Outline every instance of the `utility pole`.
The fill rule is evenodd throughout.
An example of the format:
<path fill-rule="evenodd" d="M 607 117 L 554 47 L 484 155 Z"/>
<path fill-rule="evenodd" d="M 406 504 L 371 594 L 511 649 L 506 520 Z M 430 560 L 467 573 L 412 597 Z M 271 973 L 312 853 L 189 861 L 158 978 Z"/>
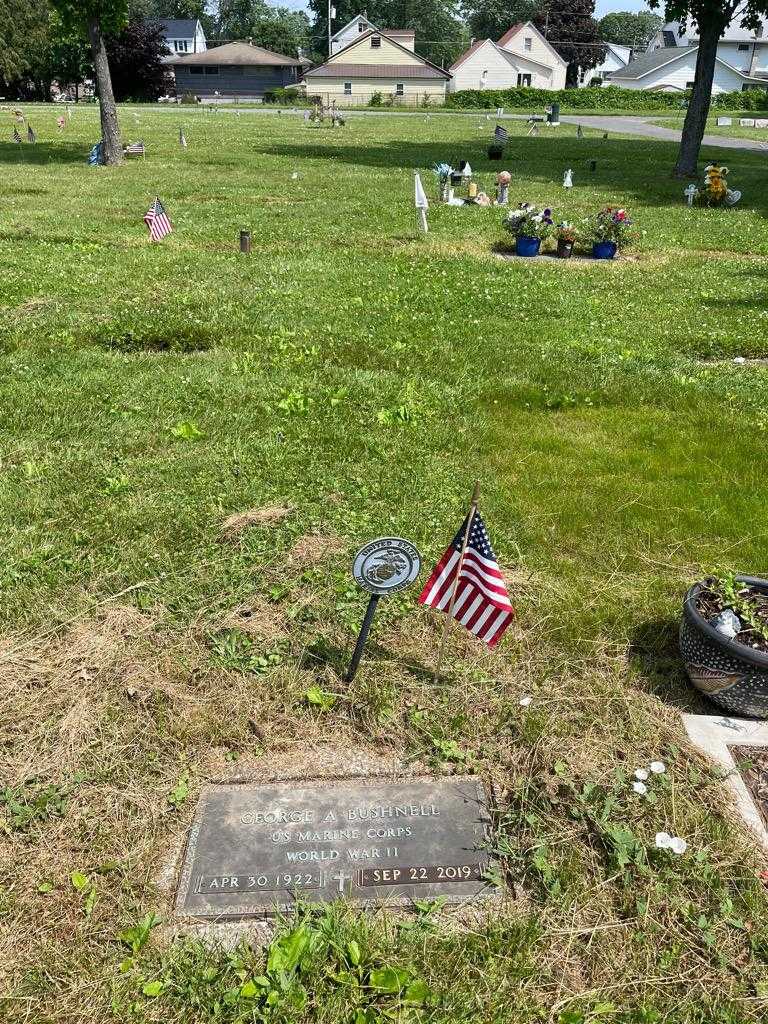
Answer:
<path fill-rule="evenodd" d="M 331 46 L 332 26 L 331 28 L 332 17 L 335 12 L 334 8 L 332 6 L 332 0 L 328 0 L 328 56 L 331 57 Z"/>

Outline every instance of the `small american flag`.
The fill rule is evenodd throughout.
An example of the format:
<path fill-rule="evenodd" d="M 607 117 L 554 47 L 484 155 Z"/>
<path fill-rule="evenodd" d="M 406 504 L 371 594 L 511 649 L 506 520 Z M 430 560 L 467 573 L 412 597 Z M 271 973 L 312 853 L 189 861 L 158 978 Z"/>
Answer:
<path fill-rule="evenodd" d="M 158 241 L 172 232 L 173 228 L 166 212 L 159 198 L 160 197 L 156 197 L 143 219 L 149 229 L 150 235 L 150 241 Z"/>
<path fill-rule="evenodd" d="M 18 128 L 14 126 L 13 133 L 13 143 L 21 144 L 22 140 Z"/>
<path fill-rule="evenodd" d="M 494 137 L 495 141 L 502 143 L 507 143 L 509 138 L 508 131 L 502 126 L 497 124 L 495 128 Z"/>
<path fill-rule="evenodd" d="M 419 598 L 419 603 L 447 613 L 458 572 L 458 582 L 452 617 L 492 648 L 496 645 L 515 616 L 515 611 L 510 601 L 506 586 L 491 545 L 485 524 L 479 512 L 474 512 L 463 564 L 460 559 L 467 524 L 466 519 L 432 573 Z"/>
<path fill-rule="evenodd" d="M 187 142 L 184 131 L 182 127 L 179 127 L 179 145 L 183 148 L 187 148 Z"/>
<path fill-rule="evenodd" d="M 37 139 L 36 134 L 31 125 L 28 125 L 27 132 L 28 143 L 36 143 Z"/>

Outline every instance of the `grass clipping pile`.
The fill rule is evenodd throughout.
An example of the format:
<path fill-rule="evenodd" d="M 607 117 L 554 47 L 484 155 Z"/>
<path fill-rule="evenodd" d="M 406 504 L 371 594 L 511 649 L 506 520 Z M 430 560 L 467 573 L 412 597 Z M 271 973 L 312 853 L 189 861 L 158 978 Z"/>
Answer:
<path fill-rule="evenodd" d="M 732 1021 L 757 1020 L 767 1006 L 762 988 L 768 954 L 768 908 L 755 857 L 728 822 L 719 779 L 698 756 L 682 747 L 676 715 L 648 693 L 623 652 L 604 650 L 582 664 L 550 648 L 532 621 L 510 635 L 501 656 L 489 654 L 461 630 L 453 631 L 448 685 L 433 687 L 429 667 L 441 623 L 406 602 L 387 602 L 357 679 L 350 686 L 341 679 L 363 603 L 335 567 L 344 544 L 331 534 L 290 536 L 284 558 L 261 572 L 257 593 L 226 608 L 224 598 L 187 628 L 171 627 L 162 611 L 110 605 L 34 645 L 11 638 L 0 653 L 2 669 L 2 788 L 0 803 L 0 878 L 3 918 L 0 954 L 0 1006 L 7 1019 L 60 1022 L 138 1019 L 173 1021 L 206 1020 L 252 1020 L 270 991 L 280 1020 L 302 1021 L 375 1020 L 380 1010 L 447 1022 L 464 1019 L 581 1021 L 597 1006 L 676 1013 L 675 1021 L 702 1021 L 701 1013 L 733 1008 Z M 313 938 L 283 982 L 263 991 L 251 978 L 268 978 L 272 951 L 230 954 L 169 940 L 165 930 L 139 927 L 149 912 L 167 919 L 173 898 L 153 881 L 188 829 L 199 788 L 206 780 L 299 776 L 324 763 L 330 771 L 382 764 L 408 772 L 477 773 L 486 778 L 497 798 L 494 849 L 502 869 L 495 881 L 507 898 L 488 916 L 464 927 L 461 916 L 426 905 L 393 927 L 385 914 L 300 910 Z M 668 768 L 639 794 L 633 786 L 635 768 L 660 757 Z M 656 832 L 685 836 L 689 851 L 680 858 L 654 844 Z M 278 926 L 276 943 L 293 934 L 296 920 Z"/>

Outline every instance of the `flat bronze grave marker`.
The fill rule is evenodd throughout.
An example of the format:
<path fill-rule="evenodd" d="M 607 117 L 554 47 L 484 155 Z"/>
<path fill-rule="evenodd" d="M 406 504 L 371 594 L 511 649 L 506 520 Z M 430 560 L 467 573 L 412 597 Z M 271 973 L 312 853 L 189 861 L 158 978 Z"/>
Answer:
<path fill-rule="evenodd" d="M 325 902 L 341 897 L 358 904 L 383 902 L 408 905 L 412 900 L 445 896 L 452 902 L 470 899 L 490 889 L 484 878 L 489 862 L 488 844 L 490 817 L 482 785 L 475 776 L 386 782 L 378 779 L 257 784 L 215 785 L 204 788 L 189 836 L 175 906 L 181 915 L 209 918 L 261 916 L 290 908 L 298 899 Z"/>

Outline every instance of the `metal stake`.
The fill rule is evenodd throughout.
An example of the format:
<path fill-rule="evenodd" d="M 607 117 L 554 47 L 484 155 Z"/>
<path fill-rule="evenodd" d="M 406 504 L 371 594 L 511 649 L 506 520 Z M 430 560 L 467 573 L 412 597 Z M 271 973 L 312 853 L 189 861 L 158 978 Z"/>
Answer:
<path fill-rule="evenodd" d="M 351 662 L 346 677 L 346 682 L 351 682 L 354 678 L 359 666 L 363 651 L 372 623 L 379 599 L 381 595 L 376 594 L 372 594 L 369 600 L 358 638 L 354 650 Z"/>
<path fill-rule="evenodd" d="M 240 251 L 247 254 L 251 253 L 251 230 L 240 230 Z"/>

